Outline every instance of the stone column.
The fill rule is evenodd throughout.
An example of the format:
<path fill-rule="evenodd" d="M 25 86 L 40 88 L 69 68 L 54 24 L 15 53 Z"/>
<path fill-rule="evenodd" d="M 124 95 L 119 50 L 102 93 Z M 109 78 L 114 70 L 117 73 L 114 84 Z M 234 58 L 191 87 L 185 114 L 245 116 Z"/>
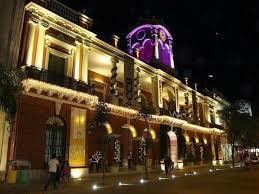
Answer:
<path fill-rule="evenodd" d="M 159 59 L 159 55 L 158 44 L 158 32 L 156 28 L 153 28 L 151 31 L 153 42 L 154 46 L 154 50 L 155 58 L 158 59 Z"/>
<path fill-rule="evenodd" d="M 196 91 L 192 91 L 192 101 L 193 115 L 194 119 L 197 124 L 198 120 L 198 106 L 197 108 L 198 104 L 197 106 L 197 100 Z"/>
<path fill-rule="evenodd" d="M 162 89 L 161 82 L 158 77 L 152 77 L 152 100 L 154 107 L 155 108 L 157 113 L 159 113 L 159 107 L 162 107 L 162 101 L 160 97 L 161 97 L 161 91 Z"/>
<path fill-rule="evenodd" d="M 41 69 L 42 67 L 43 69 L 43 56 L 45 45 L 45 38 L 46 30 L 48 26 L 48 23 L 42 22 L 38 25 L 38 34 L 37 47 L 36 51 L 35 66 Z"/>
<path fill-rule="evenodd" d="M 74 54 L 75 53 L 74 49 L 71 49 L 69 53 L 68 62 L 67 69 L 64 71 L 66 71 L 66 75 L 70 77 L 74 76 L 73 75 L 73 68 Z"/>
<path fill-rule="evenodd" d="M 176 111 L 179 112 L 179 94 L 178 89 L 179 88 L 175 87 L 175 93 L 176 107 Z"/>
<path fill-rule="evenodd" d="M 173 69 L 174 67 L 174 62 L 173 55 L 172 44 L 172 40 L 169 40 L 170 54 L 170 64 Z"/>
<path fill-rule="evenodd" d="M 202 105 L 203 109 L 203 115 L 205 127 L 209 127 L 208 114 L 209 116 L 209 107 L 206 103 L 205 101 Z"/>
<path fill-rule="evenodd" d="M 117 70 L 117 64 L 119 61 L 117 58 L 113 57 L 111 59 L 112 68 L 111 71 L 112 74 L 111 79 L 110 94 L 115 95 L 113 96 L 117 96 L 118 95 L 117 86 L 117 75 L 118 77 Z"/>
<path fill-rule="evenodd" d="M 74 43 L 76 44 L 75 57 L 74 62 L 73 75 L 74 79 L 79 80 L 80 72 L 80 68 L 81 56 L 80 58 L 81 54 L 80 56 L 81 50 L 81 43 L 77 41 Z"/>
<path fill-rule="evenodd" d="M 82 47 L 82 51 L 83 55 L 82 57 L 81 72 L 81 80 L 87 83 L 88 83 L 88 73 L 89 57 L 89 48 L 90 48 L 87 44 L 83 44 Z"/>
<path fill-rule="evenodd" d="M 214 135 L 211 135 L 211 150 L 212 156 L 212 160 L 215 160 L 216 159 L 215 146 L 215 139 Z"/>
<path fill-rule="evenodd" d="M 36 30 L 36 25 L 38 22 L 38 20 L 31 18 L 30 18 L 29 22 L 29 26 L 27 42 L 26 53 L 26 65 L 30 66 L 34 64 L 34 60 L 33 62 L 35 50 L 34 47 L 35 38 Z"/>

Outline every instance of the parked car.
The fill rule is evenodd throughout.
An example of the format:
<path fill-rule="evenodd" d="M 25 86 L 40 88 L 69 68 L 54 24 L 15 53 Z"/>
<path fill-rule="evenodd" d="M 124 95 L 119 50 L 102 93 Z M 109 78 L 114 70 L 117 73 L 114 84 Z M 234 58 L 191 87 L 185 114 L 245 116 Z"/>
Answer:
<path fill-rule="evenodd" d="M 259 157 L 257 157 L 253 156 L 252 158 L 251 156 L 251 163 L 254 164 L 259 164 Z"/>

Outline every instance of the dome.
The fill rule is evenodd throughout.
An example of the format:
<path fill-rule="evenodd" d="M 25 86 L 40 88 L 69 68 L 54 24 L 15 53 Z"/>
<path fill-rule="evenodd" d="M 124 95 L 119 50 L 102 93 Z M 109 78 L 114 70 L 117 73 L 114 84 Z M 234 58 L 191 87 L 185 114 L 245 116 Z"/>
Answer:
<path fill-rule="evenodd" d="M 139 26 L 132 30 L 126 37 L 127 41 L 128 53 L 132 55 L 133 55 L 135 49 L 139 49 L 140 53 L 139 56 L 140 60 L 141 60 L 147 63 L 150 63 L 151 59 L 154 58 L 158 59 L 161 63 L 162 64 L 169 66 L 174 69 L 173 53 L 172 48 L 172 37 L 168 30 L 163 26 L 161 25 L 145 24 L 140 26 Z"/>

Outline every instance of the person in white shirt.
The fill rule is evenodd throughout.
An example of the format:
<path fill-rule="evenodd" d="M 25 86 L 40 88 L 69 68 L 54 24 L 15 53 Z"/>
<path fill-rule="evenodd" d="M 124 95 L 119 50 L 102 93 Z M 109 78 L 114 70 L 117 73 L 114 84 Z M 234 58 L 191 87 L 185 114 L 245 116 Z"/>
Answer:
<path fill-rule="evenodd" d="M 52 183 L 55 190 L 56 188 L 57 190 L 56 174 L 59 163 L 59 162 L 56 157 L 57 156 L 53 155 L 51 160 L 48 163 L 49 171 L 48 169 L 49 175 L 48 180 L 45 186 L 44 185 L 44 190 L 48 190 L 47 189 L 50 183 Z"/>

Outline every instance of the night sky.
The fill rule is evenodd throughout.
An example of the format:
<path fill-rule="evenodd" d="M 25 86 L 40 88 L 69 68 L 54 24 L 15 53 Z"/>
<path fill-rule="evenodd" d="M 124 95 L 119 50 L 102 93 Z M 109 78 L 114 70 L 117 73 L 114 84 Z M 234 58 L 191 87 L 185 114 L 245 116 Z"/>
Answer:
<path fill-rule="evenodd" d="M 257 84 L 259 79 L 259 75 L 256 70 L 255 53 L 255 38 L 258 31 L 258 27 L 255 14 L 256 6 L 246 5 L 248 1 L 242 4 L 237 1 L 201 1 L 187 0 L 169 1 L 159 0 L 155 1 L 149 0 L 113 1 L 108 1 L 76 0 L 72 1 L 66 0 L 59 0 L 71 8 L 80 11 L 85 8 L 87 16 L 92 18 L 94 22 L 92 31 L 96 33 L 98 37 L 106 42 L 111 43 L 111 35 L 115 34 L 121 37 L 119 48 L 126 51 L 126 45 L 125 38 L 128 32 L 146 18 L 156 18 L 164 22 L 165 26 L 172 34 L 174 41 L 173 46 L 175 65 L 179 73 L 182 77 L 186 76 L 190 77 L 191 82 L 198 82 L 200 87 L 216 88 L 226 96 L 228 100 L 232 101 L 238 99 L 247 99 L 251 101 L 253 108 L 258 110 L 259 101 L 258 88 Z M 209 78 L 207 74 L 213 74 L 214 78 Z"/>

